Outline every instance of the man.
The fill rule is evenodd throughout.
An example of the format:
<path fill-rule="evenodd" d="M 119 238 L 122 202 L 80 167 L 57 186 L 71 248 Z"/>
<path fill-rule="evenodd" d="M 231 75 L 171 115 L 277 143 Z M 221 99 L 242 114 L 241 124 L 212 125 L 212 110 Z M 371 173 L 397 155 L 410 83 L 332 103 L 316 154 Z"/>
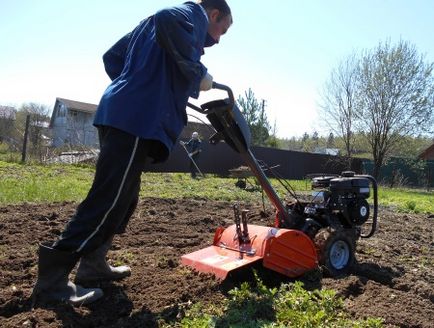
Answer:
<path fill-rule="evenodd" d="M 102 96 L 95 116 L 94 125 L 98 128 L 100 140 L 100 153 L 92 186 L 86 198 L 79 206 L 57 241 L 39 247 L 38 279 L 33 292 L 33 303 L 38 299 L 70 302 L 73 306 L 90 303 L 102 297 L 103 291 L 97 288 L 84 288 L 69 281 L 69 274 L 80 259 L 75 280 L 83 282 L 120 279 L 130 274 L 130 267 L 111 267 L 106 261 L 105 257 L 110 247 L 114 235 L 123 232 L 137 204 L 140 187 L 140 177 L 148 157 L 157 162 L 166 160 L 183 127 L 187 124 L 186 105 L 189 97 L 198 97 L 200 91 L 206 91 L 212 88 L 212 77 L 200 60 L 204 47 L 218 43 L 221 36 L 228 30 L 232 23 L 231 11 L 225 0 L 203 0 L 196 3 L 190 2 L 162 10 L 142 21 L 132 32 L 115 44 L 104 57 L 107 72 L 113 80 Z"/>
<path fill-rule="evenodd" d="M 197 164 L 198 166 L 198 161 L 200 152 L 202 151 L 200 147 L 201 145 L 201 139 L 200 141 L 198 132 L 193 132 L 190 140 L 186 143 L 185 144 L 182 140 L 180 143 L 184 146 L 185 146 L 189 156 L 190 160 L 190 170 L 191 176 L 194 180 L 197 176 L 198 170 Z"/>

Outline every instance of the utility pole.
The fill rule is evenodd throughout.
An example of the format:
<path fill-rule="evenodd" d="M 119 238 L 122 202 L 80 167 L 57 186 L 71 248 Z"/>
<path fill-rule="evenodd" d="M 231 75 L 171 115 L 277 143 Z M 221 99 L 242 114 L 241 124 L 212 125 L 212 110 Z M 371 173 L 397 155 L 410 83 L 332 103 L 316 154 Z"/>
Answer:
<path fill-rule="evenodd" d="M 24 137 L 22 152 L 22 158 L 21 162 L 24 163 L 25 163 L 26 159 L 27 149 L 27 145 L 29 129 L 30 121 L 30 115 L 29 113 L 26 117 L 26 121 Z"/>

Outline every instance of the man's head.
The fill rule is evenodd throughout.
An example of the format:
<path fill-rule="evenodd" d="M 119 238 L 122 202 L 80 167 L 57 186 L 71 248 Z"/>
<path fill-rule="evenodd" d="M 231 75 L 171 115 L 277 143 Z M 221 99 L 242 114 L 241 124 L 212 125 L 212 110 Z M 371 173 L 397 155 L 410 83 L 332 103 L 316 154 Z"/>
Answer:
<path fill-rule="evenodd" d="M 231 11 L 228 5 L 225 0 L 199 0 L 198 2 L 206 11 L 208 15 L 209 20 L 208 31 L 208 35 L 212 38 L 215 43 L 219 43 L 220 37 L 225 34 L 233 22 Z"/>
<path fill-rule="evenodd" d="M 199 137 L 198 132 L 193 132 L 192 135 L 193 140 L 194 139 L 198 139 Z"/>

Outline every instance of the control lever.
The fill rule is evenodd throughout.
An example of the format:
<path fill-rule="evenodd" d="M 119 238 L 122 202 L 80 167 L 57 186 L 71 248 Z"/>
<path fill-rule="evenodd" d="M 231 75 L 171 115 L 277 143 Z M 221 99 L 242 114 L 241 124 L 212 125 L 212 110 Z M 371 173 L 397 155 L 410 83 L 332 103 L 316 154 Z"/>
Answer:
<path fill-rule="evenodd" d="M 247 216 L 248 210 L 242 210 L 240 215 L 239 207 L 236 203 L 233 207 L 234 211 L 234 215 L 236 228 L 237 237 L 239 241 L 240 244 L 245 244 L 250 243 L 250 240 L 248 231 L 247 220 Z"/>

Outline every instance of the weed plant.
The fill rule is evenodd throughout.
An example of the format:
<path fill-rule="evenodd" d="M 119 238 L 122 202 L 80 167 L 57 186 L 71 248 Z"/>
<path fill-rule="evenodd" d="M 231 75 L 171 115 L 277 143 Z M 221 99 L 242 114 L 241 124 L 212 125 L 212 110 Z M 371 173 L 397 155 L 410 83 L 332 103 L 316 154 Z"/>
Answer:
<path fill-rule="evenodd" d="M 212 327 L 227 328 L 231 327 L 248 328 L 295 327 L 299 328 L 318 327 L 322 328 L 331 327 L 336 328 L 340 327 L 377 328 L 383 327 L 383 320 L 379 318 L 369 318 L 365 320 L 353 320 L 344 310 L 343 300 L 336 296 L 336 292 L 327 289 L 311 291 L 305 290 L 301 282 L 283 284 L 278 288 L 267 288 L 255 273 L 255 281 L 251 284 L 245 282 L 239 287 L 235 288 L 229 292 L 229 296 L 221 305 L 211 304 L 207 305 L 199 304 L 194 304 L 185 313 L 184 317 L 175 323 L 170 323 L 171 327 L 187 328 Z"/>

